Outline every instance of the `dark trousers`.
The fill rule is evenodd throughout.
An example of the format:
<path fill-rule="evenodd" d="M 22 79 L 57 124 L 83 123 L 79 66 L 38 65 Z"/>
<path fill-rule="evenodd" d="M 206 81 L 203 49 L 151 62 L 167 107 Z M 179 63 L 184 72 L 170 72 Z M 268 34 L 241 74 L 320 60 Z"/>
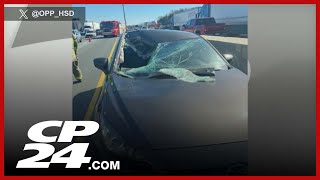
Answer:
<path fill-rule="evenodd" d="M 73 74 L 76 80 L 82 80 L 82 73 L 80 68 L 79 67 L 79 63 L 77 58 L 76 60 L 75 60 L 72 62 Z"/>

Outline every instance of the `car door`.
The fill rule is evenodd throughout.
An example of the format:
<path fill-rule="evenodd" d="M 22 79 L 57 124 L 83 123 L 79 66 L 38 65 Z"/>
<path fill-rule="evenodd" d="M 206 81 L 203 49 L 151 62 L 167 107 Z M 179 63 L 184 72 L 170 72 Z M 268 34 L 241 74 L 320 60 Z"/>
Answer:
<path fill-rule="evenodd" d="M 220 32 L 224 30 L 224 24 L 220 23 L 216 23 L 215 19 L 213 18 L 207 18 L 209 19 L 205 19 L 205 23 L 204 24 L 207 30 L 208 35 L 209 34 L 213 34 L 217 32 Z"/>

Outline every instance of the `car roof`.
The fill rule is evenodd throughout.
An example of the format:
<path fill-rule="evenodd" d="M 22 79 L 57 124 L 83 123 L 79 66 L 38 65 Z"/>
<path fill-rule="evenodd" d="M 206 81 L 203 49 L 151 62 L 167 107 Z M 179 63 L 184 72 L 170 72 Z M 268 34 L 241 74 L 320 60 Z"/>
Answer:
<path fill-rule="evenodd" d="M 158 44 L 159 43 L 176 41 L 180 40 L 191 39 L 199 38 L 199 36 L 193 33 L 183 31 L 173 30 L 160 30 L 156 29 L 158 30 L 141 30 L 129 32 L 127 33 L 129 40 L 131 36 L 132 37 L 135 37 L 140 36 L 140 38 L 144 39 L 150 42 L 151 41 Z"/>

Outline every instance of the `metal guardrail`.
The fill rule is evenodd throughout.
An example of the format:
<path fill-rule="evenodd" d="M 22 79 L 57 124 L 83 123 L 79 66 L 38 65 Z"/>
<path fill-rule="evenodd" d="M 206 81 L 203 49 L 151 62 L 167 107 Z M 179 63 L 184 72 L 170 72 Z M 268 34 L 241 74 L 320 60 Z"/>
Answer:
<path fill-rule="evenodd" d="M 248 45 L 248 39 L 246 38 L 231 37 L 215 36 L 206 35 L 202 35 L 202 37 L 208 40 L 217 41 L 229 43 L 239 44 L 244 45 Z"/>

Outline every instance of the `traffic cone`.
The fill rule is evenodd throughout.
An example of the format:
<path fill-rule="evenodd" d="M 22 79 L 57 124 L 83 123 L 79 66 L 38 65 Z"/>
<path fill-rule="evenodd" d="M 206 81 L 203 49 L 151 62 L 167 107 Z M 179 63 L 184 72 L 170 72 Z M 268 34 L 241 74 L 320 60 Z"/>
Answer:
<path fill-rule="evenodd" d="M 90 35 L 88 41 L 91 42 L 91 37 Z"/>

